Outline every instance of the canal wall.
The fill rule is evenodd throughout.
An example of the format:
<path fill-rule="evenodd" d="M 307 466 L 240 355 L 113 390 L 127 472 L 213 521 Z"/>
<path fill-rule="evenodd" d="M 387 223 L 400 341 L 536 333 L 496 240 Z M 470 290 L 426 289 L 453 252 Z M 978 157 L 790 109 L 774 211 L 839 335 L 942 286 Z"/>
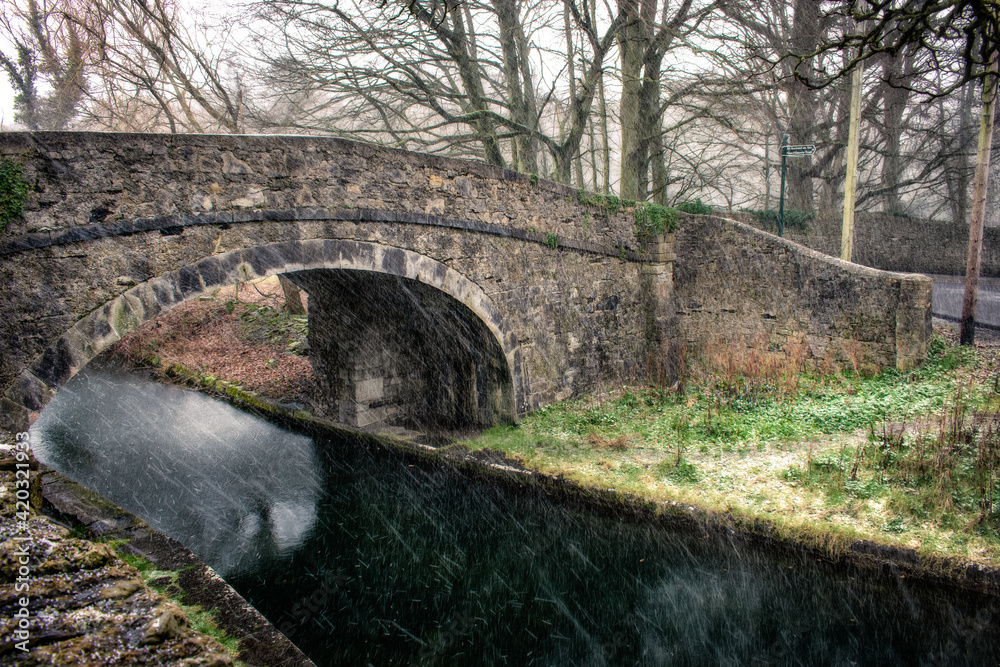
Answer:
<path fill-rule="evenodd" d="M 314 664 L 239 595 L 183 545 L 155 531 L 142 520 L 37 461 L 28 451 L 16 448 L 12 434 L 0 431 L 0 652 L 0 663 L 7 665 L 145 665 L 222 667 L 234 664 L 232 655 L 217 639 L 195 629 L 192 614 L 211 618 L 228 639 L 235 641 L 238 661 L 253 667 L 309 667 Z M 26 508 L 16 503 L 17 465 L 22 462 L 28 466 L 30 498 Z M 118 554 L 125 552 L 145 571 L 135 568 Z"/>
<path fill-rule="evenodd" d="M 684 216 L 676 236 L 673 286 L 679 334 L 691 350 L 704 350 L 707 346 L 777 352 L 800 359 L 806 365 L 826 371 L 838 367 L 870 372 L 890 366 L 904 371 L 920 364 L 926 357 L 931 334 L 931 280 L 924 276 L 882 271 L 842 261 L 746 225 L 715 216 Z"/>

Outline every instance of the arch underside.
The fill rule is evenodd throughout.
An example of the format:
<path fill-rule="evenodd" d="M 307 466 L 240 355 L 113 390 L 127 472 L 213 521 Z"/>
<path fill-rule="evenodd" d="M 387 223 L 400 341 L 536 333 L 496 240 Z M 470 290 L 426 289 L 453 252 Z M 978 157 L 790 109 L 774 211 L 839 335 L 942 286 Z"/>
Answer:
<path fill-rule="evenodd" d="M 408 250 L 362 241 L 314 239 L 264 245 L 215 255 L 141 283 L 83 317 L 22 372 L 4 394 L 2 412 L 13 429 L 25 429 L 58 389 L 96 356 L 143 323 L 192 298 L 219 287 L 278 274 L 290 274 L 307 289 L 325 319 L 322 324 L 310 313 L 310 344 L 331 357 L 314 362 L 321 387 L 327 388 L 331 407 L 337 404 L 337 418 L 345 401 L 371 396 L 346 389 L 343 380 L 363 376 L 363 354 L 373 348 L 366 344 L 376 323 L 397 325 L 398 332 L 381 332 L 395 344 L 403 365 L 380 376 L 394 384 L 409 376 L 427 383 L 437 368 L 447 390 L 432 399 L 423 391 L 424 402 L 409 401 L 410 408 L 396 413 L 397 420 L 455 426 L 462 423 L 479 426 L 515 418 L 528 410 L 517 340 L 483 290 L 456 270 L 429 257 Z M 437 354 L 425 365 L 401 353 L 407 330 L 399 325 L 410 320 L 409 334 L 418 337 L 426 351 L 449 343 L 456 354 Z M 316 338 L 311 331 L 340 333 L 339 337 Z M 338 360 L 352 365 L 353 371 L 337 367 Z M 371 317 L 378 309 L 395 317 Z M 394 360 L 382 355 L 381 369 Z M 418 320 L 400 316 L 423 312 Z M 392 398 L 386 393 L 374 403 Z M 359 332 L 351 339 L 352 326 Z"/>
<path fill-rule="evenodd" d="M 319 386 L 320 411 L 343 423 L 359 427 L 404 426 L 422 431 L 491 426 L 511 416 L 513 404 L 509 371 L 501 348 L 486 325 L 466 306 L 436 288 L 408 278 L 379 272 L 343 270 L 308 270 L 287 275 L 309 294 L 309 354 Z"/>

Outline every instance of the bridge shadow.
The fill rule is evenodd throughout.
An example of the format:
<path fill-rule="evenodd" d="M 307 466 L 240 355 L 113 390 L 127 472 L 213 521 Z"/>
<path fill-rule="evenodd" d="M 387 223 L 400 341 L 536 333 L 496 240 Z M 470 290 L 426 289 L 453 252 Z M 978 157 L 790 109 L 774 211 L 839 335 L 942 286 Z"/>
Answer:
<path fill-rule="evenodd" d="M 399 426 L 425 431 L 489 427 L 513 415 L 513 388 L 503 349 L 483 321 L 461 302 L 438 289 L 418 281 L 396 275 L 357 270 L 309 270 L 286 275 L 309 295 L 309 354 L 320 389 L 320 410 L 340 422 L 363 428 Z"/>

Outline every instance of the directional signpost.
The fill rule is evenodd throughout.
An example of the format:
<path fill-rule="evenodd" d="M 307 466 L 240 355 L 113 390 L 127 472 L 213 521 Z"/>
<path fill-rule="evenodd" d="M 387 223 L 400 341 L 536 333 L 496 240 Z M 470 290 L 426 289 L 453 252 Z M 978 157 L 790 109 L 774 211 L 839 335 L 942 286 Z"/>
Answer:
<path fill-rule="evenodd" d="M 782 144 L 779 152 L 781 156 L 781 180 L 778 219 L 778 233 L 779 237 L 783 236 L 784 224 L 784 200 L 786 176 L 786 161 L 787 157 L 804 157 L 813 155 L 815 151 L 815 145 L 788 145 L 789 136 L 785 133 L 782 138 Z"/>
<path fill-rule="evenodd" d="M 784 147 L 785 150 L 783 155 L 788 156 L 805 156 L 812 155 L 815 150 L 815 145 L 790 145 Z"/>

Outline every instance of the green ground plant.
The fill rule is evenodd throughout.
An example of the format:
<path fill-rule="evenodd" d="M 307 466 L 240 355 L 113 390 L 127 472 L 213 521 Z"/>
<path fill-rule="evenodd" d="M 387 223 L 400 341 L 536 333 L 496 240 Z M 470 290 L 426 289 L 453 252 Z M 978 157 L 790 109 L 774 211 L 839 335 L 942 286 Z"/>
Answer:
<path fill-rule="evenodd" d="M 694 215 L 706 215 L 711 214 L 712 210 L 710 206 L 703 204 L 700 198 L 699 198 L 694 201 L 685 202 L 677 205 L 675 207 L 678 211 Z"/>
<path fill-rule="evenodd" d="M 636 234 L 641 238 L 647 236 L 664 234 L 676 231 L 678 224 L 678 218 L 677 211 L 673 208 L 647 202 L 635 205 L 635 216 Z"/>
<path fill-rule="evenodd" d="M 307 353 L 308 317 L 304 315 L 293 315 L 281 308 L 268 305 L 239 304 L 242 311 L 240 315 L 240 336 L 251 343 L 286 344 L 288 351 L 303 355 Z M 232 300 L 224 303 L 227 313 L 232 313 L 237 306 Z"/>
<path fill-rule="evenodd" d="M 987 384 L 978 380 L 986 370 L 978 354 L 935 337 L 927 363 L 912 372 L 885 371 L 867 376 L 851 371 L 821 373 L 806 369 L 803 354 L 793 349 L 784 354 L 708 346 L 688 367 L 686 377 L 668 390 L 656 385 L 623 387 L 606 395 L 548 406 L 526 417 L 519 425 L 493 428 L 467 445 L 501 450 L 547 472 L 565 475 L 594 486 L 632 492 L 652 500 L 695 503 L 707 509 L 766 519 L 791 535 L 824 541 L 865 538 L 1000 564 L 1000 402 L 1000 379 Z"/>

